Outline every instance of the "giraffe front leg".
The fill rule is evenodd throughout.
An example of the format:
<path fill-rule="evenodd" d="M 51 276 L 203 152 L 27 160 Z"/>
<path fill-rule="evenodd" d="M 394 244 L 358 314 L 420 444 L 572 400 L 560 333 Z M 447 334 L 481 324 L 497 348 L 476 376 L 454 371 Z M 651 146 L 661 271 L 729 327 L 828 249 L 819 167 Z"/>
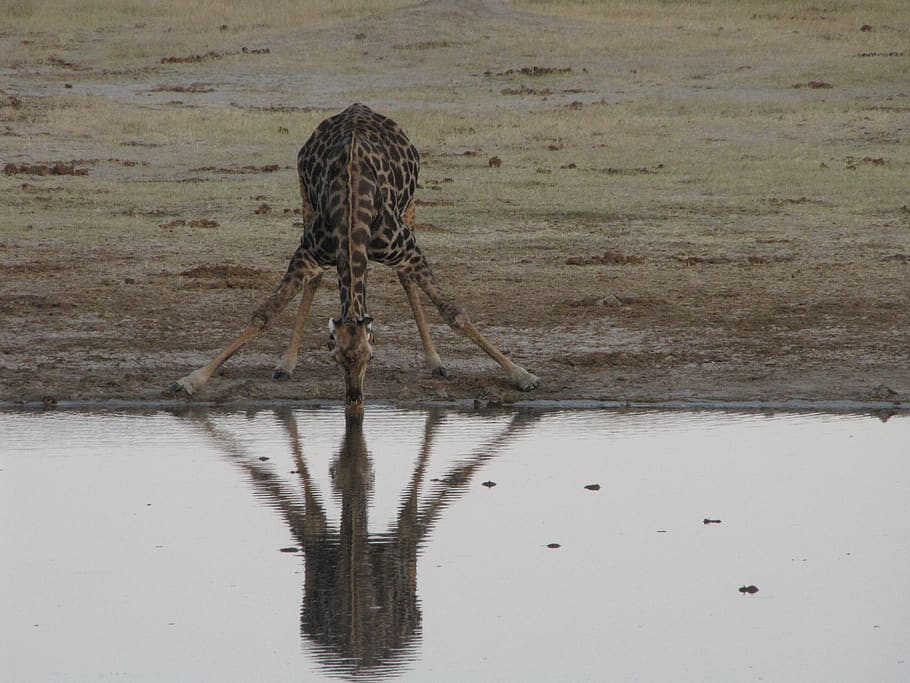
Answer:
<path fill-rule="evenodd" d="M 433 375 L 444 378 L 449 375 L 437 352 L 429 332 L 422 305 L 420 301 L 417 283 L 406 273 L 398 270 L 398 276 L 412 310 L 425 353 L 426 365 Z"/>
<path fill-rule="evenodd" d="M 541 382 L 539 378 L 513 362 L 479 332 L 470 319 L 466 312 L 455 302 L 446 298 L 436 284 L 426 261 L 421 256 L 422 260 L 417 273 L 414 277 L 420 286 L 437 307 L 445 321 L 455 330 L 469 338 L 494 360 L 505 370 L 513 384 L 522 391 L 529 391 L 539 387 Z"/>
<path fill-rule="evenodd" d="M 298 247 L 281 282 L 274 292 L 253 314 L 250 322 L 238 336 L 206 365 L 179 379 L 170 386 L 170 392 L 177 394 L 194 395 L 212 376 L 220 367 L 225 362 L 264 330 L 275 316 L 281 312 L 300 289 L 302 282 L 322 273 L 313 260 L 307 256 L 302 247 Z"/>
<path fill-rule="evenodd" d="M 257 336 L 263 329 L 252 321 L 232 342 L 206 365 L 179 379 L 170 386 L 170 391 L 175 394 L 184 394 L 191 397 L 205 384 L 224 362 L 232 356 L 249 341 Z"/>
<path fill-rule="evenodd" d="M 322 272 L 307 281 L 304 287 L 289 345 L 283 356 L 274 369 L 273 380 L 289 380 L 296 365 L 304 326 L 313 298 L 322 278 Z"/>

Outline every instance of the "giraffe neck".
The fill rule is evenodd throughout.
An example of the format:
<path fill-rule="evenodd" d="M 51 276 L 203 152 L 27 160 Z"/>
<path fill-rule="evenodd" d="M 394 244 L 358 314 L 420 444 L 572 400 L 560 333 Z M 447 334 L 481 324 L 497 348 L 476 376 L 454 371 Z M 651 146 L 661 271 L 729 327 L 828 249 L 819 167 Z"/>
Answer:
<path fill-rule="evenodd" d="M 342 298 L 342 319 L 360 321 L 367 315 L 365 302 L 368 253 L 370 237 L 370 224 L 378 207 L 375 202 L 375 185 L 363 160 L 363 153 L 356 132 L 352 130 L 348 153 L 341 224 L 339 228 L 339 281 Z"/>

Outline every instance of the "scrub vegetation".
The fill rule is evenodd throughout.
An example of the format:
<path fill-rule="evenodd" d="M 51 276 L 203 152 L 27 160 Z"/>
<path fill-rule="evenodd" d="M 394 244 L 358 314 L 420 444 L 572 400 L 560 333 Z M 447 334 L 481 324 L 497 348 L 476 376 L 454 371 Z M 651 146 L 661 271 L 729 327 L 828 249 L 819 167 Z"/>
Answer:
<path fill-rule="evenodd" d="M 904 1 L 630 2 L 222 2 L 59 2 L 13 0 L 0 15 L 0 401 L 162 399 L 170 382 L 202 363 L 234 334 L 279 280 L 301 231 L 295 153 L 321 119 L 359 100 L 400 122 L 423 155 L 417 238 L 442 282 L 464 303 L 480 327 L 544 382 L 536 399 L 905 400 L 910 393 L 910 9 Z M 377 353 L 366 390 L 372 400 L 518 400 L 490 362 L 430 314 L 450 380 L 431 378 L 424 371 L 415 327 L 394 274 L 379 266 L 370 271 L 369 306 L 376 321 Z M 294 380 L 275 384 L 268 377 L 289 333 L 290 312 L 213 379 L 201 399 L 337 398 L 342 383 L 324 349 L 324 321 L 337 311 L 337 292 L 329 282 L 318 295 Z"/>

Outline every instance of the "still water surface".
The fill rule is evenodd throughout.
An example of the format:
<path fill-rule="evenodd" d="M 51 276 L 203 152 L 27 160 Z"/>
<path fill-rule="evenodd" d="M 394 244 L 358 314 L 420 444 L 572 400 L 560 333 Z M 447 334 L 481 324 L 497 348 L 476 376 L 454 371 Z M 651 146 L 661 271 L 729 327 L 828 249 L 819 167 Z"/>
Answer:
<path fill-rule="evenodd" d="M 510 681 L 908 681 L 910 673 L 910 416 L 698 412 L 544 411 L 485 414 L 370 407 L 362 426 L 347 425 L 340 410 L 287 408 L 249 412 L 0 412 L 0 680 L 11 681 L 297 681 L 306 680 Z M 738 587 L 755 584 L 760 592 L 743 596 Z"/>

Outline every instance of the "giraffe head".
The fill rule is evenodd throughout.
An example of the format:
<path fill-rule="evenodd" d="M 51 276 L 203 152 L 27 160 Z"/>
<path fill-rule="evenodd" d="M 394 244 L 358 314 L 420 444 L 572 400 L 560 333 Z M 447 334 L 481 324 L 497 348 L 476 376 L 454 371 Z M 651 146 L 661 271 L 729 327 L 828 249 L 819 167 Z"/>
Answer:
<path fill-rule="evenodd" d="M 344 373 L 346 390 L 345 397 L 345 408 L 347 413 L 357 413 L 363 410 L 363 383 L 367 368 L 373 356 L 372 344 L 373 340 L 372 319 L 368 316 L 359 321 L 336 319 L 329 319 L 329 338 L 328 347 L 334 359 L 341 367 Z"/>

